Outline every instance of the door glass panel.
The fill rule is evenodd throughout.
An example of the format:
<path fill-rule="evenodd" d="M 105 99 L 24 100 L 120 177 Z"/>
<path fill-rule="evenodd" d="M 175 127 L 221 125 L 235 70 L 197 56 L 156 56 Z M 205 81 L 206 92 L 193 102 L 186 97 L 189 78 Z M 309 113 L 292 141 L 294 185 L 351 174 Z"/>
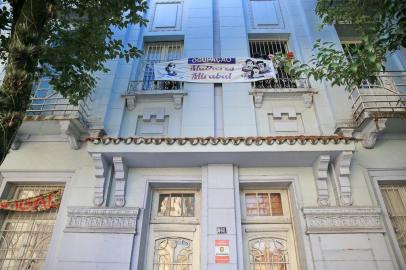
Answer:
<path fill-rule="evenodd" d="M 193 217 L 194 215 L 194 194 L 183 194 L 183 207 L 182 205 L 183 211 L 183 216 L 189 217 Z"/>
<path fill-rule="evenodd" d="M 286 241 L 282 239 L 272 238 L 260 238 L 249 241 L 250 268 L 252 270 L 287 270 L 288 260 L 288 255 Z"/>
<path fill-rule="evenodd" d="M 246 216 L 283 216 L 281 197 L 280 193 L 245 193 L 245 198 Z"/>
<path fill-rule="evenodd" d="M 283 216 L 283 213 L 281 199 L 281 195 L 278 193 L 271 193 L 270 195 L 272 206 L 272 215 L 275 216 Z"/>
<path fill-rule="evenodd" d="M 193 253 L 192 246 L 192 241 L 187 239 L 179 238 L 165 238 L 156 240 L 155 247 L 155 254 L 154 269 L 161 270 L 187 270 L 192 269 L 192 257 Z"/>
<path fill-rule="evenodd" d="M 259 193 L 258 195 L 258 199 L 259 215 L 262 216 L 267 216 L 271 215 L 270 209 L 269 194 L 267 193 Z"/>
<path fill-rule="evenodd" d="M 188 193 L 174 193 L 170 194 L 159 194 L 159 201 L 158 216 L 179 217 L 194 217 L 194 194 Z"/>
<path fill-rule="evenodd" d="M 245 195 L 246 211 L 248 216 L 256 216 L 258 215 L 258 211 L 256 194 L 254 193 L 246 193 Z"/>

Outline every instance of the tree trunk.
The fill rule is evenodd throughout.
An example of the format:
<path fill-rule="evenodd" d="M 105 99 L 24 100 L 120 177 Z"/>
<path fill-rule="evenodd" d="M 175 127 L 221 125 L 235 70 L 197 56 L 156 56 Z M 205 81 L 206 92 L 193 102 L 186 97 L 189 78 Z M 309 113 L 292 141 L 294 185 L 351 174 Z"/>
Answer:
<path fill-rule="evenodd" d="M 8 48 L 8 61 L 5 75 L 2 86 L 0 90 L 0 166 L 4 159 L 10 148 L 18 129 L 22 123 L 27 108 L 30 102 L 30 97 L 33 83 L 35 79 L 35 72 L 38 65 L 38 60 L 44 39 L 44 30 L 48 19 L 47 0 L 21 0 L 14 4 L 14 14 L 18 14 L 18 18 L 14 18 L 14 25 L 12 25 L 11 39 Z"/>

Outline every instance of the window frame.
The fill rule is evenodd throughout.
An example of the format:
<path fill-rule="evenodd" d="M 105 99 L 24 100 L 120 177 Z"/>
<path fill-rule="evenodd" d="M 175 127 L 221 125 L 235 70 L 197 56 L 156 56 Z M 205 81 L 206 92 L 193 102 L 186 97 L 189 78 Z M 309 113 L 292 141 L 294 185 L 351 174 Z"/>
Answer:
<path fill-rule="evenodd" d="M 406 269 L 406 261 L 401 251 L 394 228 L 389 216 L 380 187 L 381 185 L 402 184 L 406 184 L 406 168 L 372 168 L 367 170 L 368 174 L 371 180 L 372 190 L 376 197 L 371 196 L 375 199 L 376 198 L 376 202 L 380 207 L 382 211 L 383 219 L 385 227 L 389 240 L 389 245 L 392 249 L 394 254 L 394 262 L 395 260 L 399 269 Z"/>
<path fill-rule="evenodd" d="M 7 247 L 4 260 L 0 259 L 2 266 L 6 260 L 17 261 L 18 269 L 27 265 L 24 264 L 28 261 L 34 262 L 34 268 L 41 266 L 46 268 L 48 258 L 53 245 L 53 239 L 61 209 L 62 201 L 57 209 L 53 209 L 46 212 L 8 212 L 2 213 L 0 223 L 0 235 L 3 240 L 8 234 L 12 235 L 12 241 L 20 232 L 22 237 L 20 241 L 29 241 L 21 246 L 21 252 L 17 243 L 8 243 L 5 241 L 6 245 L 16 245 L 17 253 L 13 256 L 8 258 L 8 250 L 13 247 Z M 8 200 L 20 200 L 19 195 L 25 190 L 36 189 L 48 192 L 52 190 L 62 189 L 62 199 L 66 187 L 66 183 L 23 182 L 6 182 L 6 186 L 2 186 L 2 198 L 6 198 Z M 39 255 L 42 251 L 45 256 L 37 258 L 36 253 L 30 250 L 30 244 L 33 238 L 31 237 L 43 234 L 44 239 L 40 239 L 40 243 L 46 239 L 48 239 L 46 248 L 39 252 Z M 34 229 L 39 224 L 46 226 L 52 225 L 49 231 Z M 17 225 L 15 229 L 7 229 L 9 224 L 13 224 Z M 26 225 L 28 229 L 21 230 L 21 226 L 18 225 Z M 50 214 L 52 218 L 49 218 Z"/>
<path fill-rule="evenodd" d="M 290 202 L 287 189 L 274 189 L 270 188 L 264 189 L 255 189 L 245 188 L 240 190 L 241 206 L 241 214 L 242 212 L 241 220 L 242 224 L 251 224 L 272 223 L 277 224 L 292 223 L 290 207 L 289 206 Z M 247 193 L 269 193 L 267 194 L 275 193 L 279 193 L 281 196 L 281 200 L 283 215 L 281 216 L 251 216 L 247 215 L 246 206 L 246 202 L 245 198 Z"/>
<path fill-rule="evenodd" d="M 200 210 L 200 194 L 198 189 L 154 189 L 153 191 L 151 212 L 150 221 L 151 224 L 171 224 L 176 223 L 197 225 L 199 224 Z M 194 217 L 182 217 L 160 216 L 158 215 L 159 203 L 159 198 L 161 194 L 194 194 Z"/>

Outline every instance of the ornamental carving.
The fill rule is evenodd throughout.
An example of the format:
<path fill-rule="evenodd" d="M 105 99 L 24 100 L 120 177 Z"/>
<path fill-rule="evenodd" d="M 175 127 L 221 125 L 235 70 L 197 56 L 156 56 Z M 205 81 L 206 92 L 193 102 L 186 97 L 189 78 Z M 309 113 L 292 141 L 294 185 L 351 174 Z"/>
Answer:
<path fill-rule="evenodd" d="M 328 169 L 330 161 L 330 156 L 328 155 L 321 155 L 315 162 L 313 165 L 313 170 L 317 189 L 318 201 L 319 206 L 328 206 L 329 204 L 329 195 L 327 179 L 328 177 Z"/>
<path fill-rule="evenodd" d="M 68 210 L 68 220 L 65 231 L 66 232 L 85 233 L 83 232 L 100 233 L 121 233 L 136 234 L 137 226 L 137 219 L 139 212 L 139 208 L 104 208 L 82 207 L 70 207 Z"/>
<path fill-rule="evenodd" d="M 383 232 L 384 230 L 381 215 L 380 208 L 304 208 L 303 211 L 305 217 L 307 229 L 306 233 L 347 233 L 370 232 Z"/>
<path fill-rule="evenodd" d="M 124 160 L 122 157 L 116 156 L 118 157 L 113 157 L 113 161 L 115 172 L 115 184 L 114 195 L 115 205 L 119 207 L 123 207 L 125 204 L 125 195 L 126 185 L 127 179 L 128 169 Z"/>
<path fill-rule="evenodd" d="M 350 173 L 350 168 L 351 162 L 353 155 L 353 151 L 344 151 L 336 158 L 333 170 L 334 174 L 333 181 L 335 188 L 339 198 L 339 202 L 341 206 L 349 206 L 353 204 L 352 197 L 352 189 L 350 177 L 351 171 Z"/>

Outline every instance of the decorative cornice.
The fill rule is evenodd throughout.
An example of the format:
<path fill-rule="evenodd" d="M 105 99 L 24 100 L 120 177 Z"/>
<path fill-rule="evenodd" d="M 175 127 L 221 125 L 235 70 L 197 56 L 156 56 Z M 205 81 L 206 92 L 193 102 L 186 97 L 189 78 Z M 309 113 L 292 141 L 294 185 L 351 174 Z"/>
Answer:
<path fill-rule="evenodd" d="M 318 197 L 318 205 L 321 206 L 328 206 L 330 202 L 329 201 L 329 194 L 327 181 L 328 173 L 328 168 L 330 160 L 330 156 L 328 155 L 321 155 L 315 162 L 313 166 L 313 170 L 317 189 Z"/>
<path fill-rule="evenodd" d="M 136 234 L 137 230 L 137 219 L 139 212 L 139 208 L 103 208 L 81 207 L 68 207 L 68 221 L 64 232 L 85 233 L 117 233 Z"/>
<path fill-rule="evenodd" d="M 114 170 L 115 176 L 115 186 L 114 195 L 115 205 L 119 207 L 123 207 L 125 204 L 125 194 L 126 184 L 127 180 L 128 168 L 125 163 L 123 157 L 117 156 L 118 157 L 113 157 Z"/>
<path fill-rule="evenodd" d="M 100 206 L 103 204 L 104 200 L 104 192 L 107 174 L 107 162 L 104 157 L 101 153 L 92 153 L 91 156 L 93 160 L 95 169 L 95 176 L 96 180 L 95 181 L 93 202 L 95 206 Z"/>
<path fill-rule="evenodd" d="M 182 137 L 184 138 L 176 137 L 128 137 L 124 138 L 102 137 L 90 137 L 86 140 L 96 145 L 101 143 L 105 145 L 112 144 L 118 144 L 123 143 L 128 145 L 131 144 L 148 144 L 159 145 L 163 144 L 172 145 L 176 144 L 179 145 L 184 145 L 188 144 L 193 145 L 230 145 L 228 144 L 237 145 L 241 145 L 239 144 L 262 146 L 261 145 L 287 144 L 292 145 L 298 144 L 303 145 L 310 144 L 315 145 L 320 144 L 324 145 L 331 144 L 348 144 L 356 139 L 350 137 L 334 136 L 269 136 L 265 137 Z"/>
<path fill-rule="evenodd" d="M 379 208 L 346 207 L 342 208 L 337 207 L 335 208 L 303 208 L 303 214 L 304 212 L 307 227 L 306 232 L 311 234 L 312 233 L 349 233 L 372 232 L 384 232 L 384 228 L 381 217 L 381 212 Z"/>

